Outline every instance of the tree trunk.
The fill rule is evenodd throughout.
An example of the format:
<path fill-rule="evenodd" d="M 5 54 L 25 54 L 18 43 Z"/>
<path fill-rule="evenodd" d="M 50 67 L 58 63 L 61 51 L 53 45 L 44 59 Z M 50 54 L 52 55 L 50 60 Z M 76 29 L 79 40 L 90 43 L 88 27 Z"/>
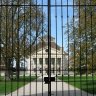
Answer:
<path fill-rule="evenodd" d="M 5 79 L 7 80 L 11 80 L 9 71 L 7 69 L 5 72 Z"/>
<path fill-rule="evenodd" d="M 13 74 L 11 66 L 12 59 L 8 58 L 6 60 L 5 58 L 6 61 L 5 62 L 6 66 L 5 64 L 6 68 L 5 73 L 5 78 L 6 80 L 10 80 L 13 79 Z"/>
<path fill-rule="evenodd" d="M 19 63 L 20 63 L 18 59 L 16 61 L 16 77 L 18 81 L 19 79 L 20 71 L 20 67 Z"/>

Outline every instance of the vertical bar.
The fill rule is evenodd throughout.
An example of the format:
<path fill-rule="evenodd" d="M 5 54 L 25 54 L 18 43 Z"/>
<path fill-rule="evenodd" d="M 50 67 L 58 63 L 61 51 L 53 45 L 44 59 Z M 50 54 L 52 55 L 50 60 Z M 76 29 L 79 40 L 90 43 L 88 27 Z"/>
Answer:
<path fill-rule="evenodd" d="M 55 21 L 56 25 L 55 24 L 56 28 L 56 61 L 55 59 L 56 63 L 55 61 L 56 67 L 55 65 L 56 68 L 54 68 L 56 72 L 55 71 L 56 75 L 55 73 L 56 77 L 56 96 L 57 96 L 57 4 L 57 0 L 55 0 L 55 17 L 56 23 Z"/>
<path fill-rule="evenodd" d="M 26 19 L 25 15 L 26 16 L 25 14 L 26 10 L 25 12 L 26 7 L 25 9 L 26 5 L 25 7 L 26 3 L 25 5 L 25 0 L 24 1 L 24 38 L 25 36 L 26 34 Z M 24 78 L 23 76 L 24 80 L 24 84 L 25 85 L 25 43 L 26 38 L 25 37 L 24 39 Z M 23 90 L 23 95 L 25 95 L 25 86 L 24 87 Z"/>
<path fill-rule="evenodd" d="M 62 77 L 64 77 L 64 69 L 63 62 L 64 64 L 63 60 L 64 56 L 63 55 L 64 52 L 63 51 L 64 51 L 63 46 L 63 40 L 64 42 L 63 37 L 64 37 L 63 34 L 63 0 L 61 0 L 61 30 L 62 38 L 61 36 L 62 39 Z M 62 80 L 62 96 L 64 96 L 64 88 L 63 85 L 64 87 L 63 79 Z"/>
<path fill-rule="evenodd" d="M 81 67 L 81 49 L 82 51 L 81 46 L 82 42 L 81 41 L 81 31 L 80 30 L 81 26 L 80 22 L 81 18 L 80 20 L 81 16 L 80 15 L 81 15 L 80 11 L 81 7 L 80 4 L 80 0 L 79 0 L 79 26 L 80 38 L 80 83 L 81 93 L 80 91 L 81 96 L 82 96 L 82 77 L 81 70 L 82 72 Z M 75 69 L 75 68 L 74 67 L 74 69 Z"/>
<path fill-rule="evenodd" d="M 8 58 L 7 51 L 8 53 L 7 46 L 7 41 L 8 43 L 7 39 L 8 31 L 7 33 L 8 29 L 7 31 L 8 27 L 7 29 L 8 20 L 7 22 L 8 10 L 8 6 L 6 6 L 6 67 L 5 80 L 5 96 L 6 96 L 7 91 L 6 93 L 7 89 L 6 90 L 7 83 L 6 83 L 7 81 L 6 78 L 7 80 L 6 76 L 8 71 L 9 71 L 8 65 L 7 61 L 8 63 Z M 6 5 L 8 5 L 8 0 L 6 1 Z"/>
<path fill-rule="evenodd" d="M 0 22 L 1 20 L 0 25 L 0 79 L 1 77 L 2 70 L 1 66 L 2 62 L 1 64 L 2 58 L 2 47 L 1 49 L 2 45 L 2 38 L 1 40 L 2 33 L 1 28 L 2 22 L 1 24 L 2 20 L 2 6 L 0 6 Z M 3 4 L 1 2 L 3 1 L 1 0 L 0 4 Z M 1 80 L 0 82 L 1 84 Z"/>
<path fill-rule="evenodd" d="M 48 81 L 49 79 L 48 86 L 48 96 L 51 96 L 51 80 L 50 82 L 51 74 L 51 9 L 50 0 L 48 0 Z"/>
<path fill-rule="evenodd" d="M 67 26 L 68 38 L 68 96 L 70 96 L 70 90 L 69 81 L 70 83 L 69 79 L 70 81 L 69 70 L 70 72 L 69 67 L 69 57 L 70 55 L 69 54 L 69 49 L 70 51 L 69 47 L 70 49 L 69 44 L 69 39 L 70 41 L 69 34 L 70 34 L 69 31 L 69 19 L 68 8 L 69 10 L 68 1 L 70 0 L 67 0 Z"/>
<path fill-rule="evenodd" d="M 43 43 L 44 45 L 43 40 L 43 33 L 44 35 L 43 28 L 43 19 L 44 21 L 43 16 L 43 0 L 42 1 L 42 39 L 41 37 L 42 41 L 42 66 L 41 70 L 42 74 L 41 72 L 42 76 L 42 96 L 43 96 L 43 72 L 44 74 L 43 69 Z"/>
<path fill-rule="evenodd" d="M 37 65 L 38 67 L 37 62 L 38 55 L 37 54 L 38 49 L 37 42 L 38 44 L 37 40 L 38 36 L 38 32 L 37 28 L 38 30 L 37 23 L 37 2 L 38 4 L 37 0 L 36 1 L 36 70 L 37 68 L 36 73 L 36 96 L 37 96 L 37 77 L 38 73 L 37 70 L 38 72 Z"/>
<path fill-rule="evenodd" d="M 85 26 L 84 24 L 85 30 L 85 39 L 86 45 L 85 43 L 86 49 L 85 47 L 86 53 L 85 59 L 86 69 L 86 82 L 87 86 L 86 84 L 87 88 L 87 92 L 86 95 L 88 96 L 88 79 L 87 81 L 88 77 L 88 76 L 87 72 L 88 70 L 87 67 L 88 69 L 87 62 L 87 23 L 86 25 L 87 19 L 86 20 L 87 15 L 87 11 L 86 11 L 88 4 L 87 6 L 87 1 L 85 0 L 84 4 L 85 2 Z"/>
<path fill-rule="evenodd" d="M 74 33 L 75 30 L 74 28 L 75 26 L 74 22 L 75 24 L 74 19 L 75 21 L 74 10 L 75 10 L 74 7 L 74 0 L 73 1 L 73 30 L 74 42 L 74 70 L 75 68 L 75 58 L 76 54 L 75 47 L 75 40 L 76 42 L 75 37 L 75 31 Z M 76 88 L 74 87 L 74 96 L 76 96 Z M 75 87 L 75 78 L 76 76 L 75 75 L 77 74 L 74 74 L 74 81 L 73 79 L 74 83 L 74 85 Z M 75 69 L 74 72 L 75 73 Z"/>
<path fill-rule="evenodd" d="M 17 79 L 17 96 L 19 96 L 18 87 L 19 89 L 19 80 L 20 70 L 19 66 L 20 68 L 19 61 L 20 61 L 19 58 L 20 60 L 19 53 L 20 50 L 19 49 L 20 44 L 19 46 L 19 6 L 18 8 L 18 14 L 17 12 L 18 16 L 18 24 L 17 37 L 17 47 L 18 45 L 17 50 L 17 59 L 16 57 L 17 60 L 16 61 L 17 65 L 16 63 L 17 71 L 17 76 L 18 74 Z M 19 5 L 19 0 L 17 1 L 18 3 Z M 24 24 L 24 26 L 25 26 L 25 25 Z"/>
<path fill-rule="evenodd" d="M 32 68 L 32 61 L 31 58 L 32 60 L 31 56 L 32 58 L 31 54 L 32 50 L 31 43 L 32 45 L 32 41 L 31 38 L 32 40 L 31 35 L 32 37 L 31 29 L 32 29 L 31 25 L 32 25 L 31 21 L 32 21 L 31 15 L 32 9 L 31 11 L 31 6 L 32 0 L 30 0 L 30 69 L 27 70 L 29 71 L 30 70 L 29 74 L 30 73 L 29 77 L 30 75 L 30 88 L 29 86 L 30 90 L 30 94 L 29 92 L 30 96 L 32 92 L 31 91 L 32 88 L 31 87 L 32 83 L 31 85 L 31 72 L 33 71 Z"/>
<path fill-rule="evenodd" d="M 2 43 L 3 43 L 1 38 L 2 34 L 1 26 L 2 24 L 2 6 L 0 6 L 0 22 L 1 20 L 0 25 L 0 79 L 1 79 L 2 67 L 1 68 L 2 64 L 2 62 L 1 64 L 2 60 Z M 0 4 L 2 4 L 2 0 L 0 2 Z M 2 82 L 1 80 L 0 83 Z"/>
<path fill-rule="evenodd" d="M 12 1 L 12 7 L 11 5 L 12 9 L 12 59 L 13 59 L 13 54 L 14 56 L 13 51 L 13 17 L 14 19 L 13 14 L 13 0 Z M 11 81 L 11 96 L 12 96 L 13 83 L 12 79 Z M 13 60 L 12 61 L 12 69 L 13 67 L 13 62 L 14 64 Z M 12 72 L 12 77 L 13 79 L 13 70 Z"/>
<path fill-rule="evenodd" d="M 91 45 L 92 49 L 91 54 L 92 61 L 91 59 L 92 66 L 91 71 L 92 69 L 92 80 L 93 84 L 92 82 L 93 86 L 93 96 L 94 96 L 94 90 L 95 88 L 94 83 L 95 85 L 94 80 L 94 71 L 93 58 L 93 29 L 92 31 L 93 27 L 92 23 L 93 25 L 93 19 L 92 21 L 93 15 L 92 14 L 93 14 L 92 10 L 93 11 L 92 9 L 96 6 L 90 6 L 92 7 L 91 11 L 91 17 L 90 15 L 91 19 Z M 90 1 L 90 5 L 92 5 L 92 1 Z"/>

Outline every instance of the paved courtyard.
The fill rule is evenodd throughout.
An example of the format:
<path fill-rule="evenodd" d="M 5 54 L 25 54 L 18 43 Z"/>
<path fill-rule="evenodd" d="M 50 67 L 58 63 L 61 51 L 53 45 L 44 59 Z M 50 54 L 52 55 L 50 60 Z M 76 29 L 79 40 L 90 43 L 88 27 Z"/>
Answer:
<path fill-rule="evenodd" d="M 42 84 L 42 77 L 40 77 L 37 79 L 37 83 L 36 85 L 36 81 L 34 81 L 26 85 L 24 86 L 26 87 L 22 87 L 17 90 L 19 91 L 14 91 L 13 93 L 6 95 L 9 96 L 36 96 L 37 93 L 37 96 L 48 96 L 48 85 L 43 82 Z M 52 82 L 51 84 L 52 96 L 93 96 L 93 95 L 87 93 L 78 89 L 79 88 L 74 88 L 73 86 L 66 84 L 68 83 L 63 82 L 63 83 L 58 80 L 57 84 L 56 82 Z M 57 85 L 57 90 L 56 88 Z M 96 96 L 95 94 L 94 96 L 95 96 Z"/>

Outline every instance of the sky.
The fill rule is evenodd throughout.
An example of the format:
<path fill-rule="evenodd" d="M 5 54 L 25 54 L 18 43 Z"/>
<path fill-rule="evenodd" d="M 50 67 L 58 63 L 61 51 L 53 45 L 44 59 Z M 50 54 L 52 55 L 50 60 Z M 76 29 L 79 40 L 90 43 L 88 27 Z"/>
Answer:
<path fill-rule="evenodd" d="M 51 36 L 55 37 L 56 40 L 56 31 L 57 33 L 57 44 L 61 46 L 62 47 L 64 47 L 64 50 L 67 51 L 68 41 L 68 35 L 66 34 L 65 33 L 67 27 L 66 24 L 69 23 L 70 19 L 71 20 L 73 16 L 73 7 L 71 6 L 68 7 L 68 12 L 67 10 L 67 6 L 63 6 L 61 10 L 61 7 L 60 6 L 54 7 L 56 6 L 52 6 L 55 5 L 55 2 L 56 1 L 57 4 L 60 5 L 61 5 L 61 1 L 62 1 L 62 5 L 67 5 L 67 1 L 68 3 L 68 5 L 73 5 L 73 0 L 57 0 L 51 0 Z M 42 1 L 43 1 L 43 5 L 44 5 L 47 5 L 48 1 L 46 0 L 37 0 L 38 4 L 38 5 L 42 5 Z M 46 7 L 43 6 L 43 9 L 44 13 L 46 13 L 46 17 L 48 17 L 48 15 L 47 10 L 48 6 L 44 6 Z M 67 14 L 68 16 L 68 23 L 67 20 Z M 61 14 L 63 17 L 64 18 L 61 18 Z M 57 24 L 56 25 L 56 21 L 57 19 Z M 63 38 L 63 43 L 62 40 L 62 36 Z M 63 32 L 63 37 L 62 35 Z M 62 13 L 61 11 L 62 9 Z M 56 14 L 57 11 L 57 15 Z M 57 16 L 57 18 L 55 17 Z M 62 27 L 63 25 L 63 29 Z"/>

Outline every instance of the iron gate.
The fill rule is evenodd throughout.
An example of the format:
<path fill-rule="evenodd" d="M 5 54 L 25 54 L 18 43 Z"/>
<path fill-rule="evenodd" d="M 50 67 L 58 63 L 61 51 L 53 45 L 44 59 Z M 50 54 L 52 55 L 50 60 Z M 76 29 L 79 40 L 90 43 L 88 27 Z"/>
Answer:
<path fill-rule="evenodd" d="M 95 67 L 96 61 L 96 34 L 95 30 L 96 20 L 96 0 L 0 0 L 0 96 L 4 95 L 7 96 L 64 96 L 95 96 L 96 92 L 95 87 L 96 89 L 96 65 Z"/>

